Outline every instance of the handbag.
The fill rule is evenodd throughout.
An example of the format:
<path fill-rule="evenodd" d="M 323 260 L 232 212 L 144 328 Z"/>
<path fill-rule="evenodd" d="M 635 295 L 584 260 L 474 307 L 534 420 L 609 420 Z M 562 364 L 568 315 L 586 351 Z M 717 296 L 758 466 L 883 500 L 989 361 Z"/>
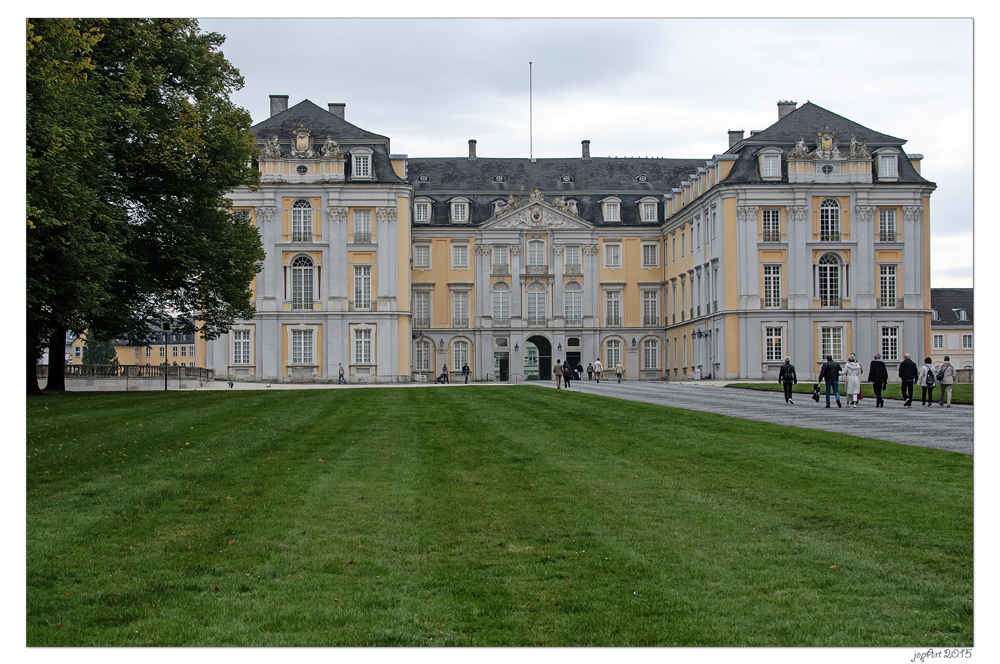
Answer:
<path fill-rule="evenodd" d="M 863 392 L 859 391 L 857 399 L 857 401 L 861 401 L 863 397 Z"/>

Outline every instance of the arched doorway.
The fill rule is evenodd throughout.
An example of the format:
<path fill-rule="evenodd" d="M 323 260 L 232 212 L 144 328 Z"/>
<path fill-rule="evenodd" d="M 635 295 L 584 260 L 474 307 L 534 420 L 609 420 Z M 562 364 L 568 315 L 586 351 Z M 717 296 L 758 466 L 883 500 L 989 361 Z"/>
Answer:
<path fill-rule="evenodd" d="M 528 338 L 524 345 L 523 353 L 524 371 L 525 380 L 550 380 L 552 376 L 552 368 L 553 364 L 552 349 L 550 342 L 544 337 L 536 335 Z"/>

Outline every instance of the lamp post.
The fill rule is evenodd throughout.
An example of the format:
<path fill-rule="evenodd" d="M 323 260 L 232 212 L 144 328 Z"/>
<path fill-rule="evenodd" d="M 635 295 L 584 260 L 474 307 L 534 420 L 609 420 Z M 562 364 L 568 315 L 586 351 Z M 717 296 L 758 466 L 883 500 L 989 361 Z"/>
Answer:
<path fill-rule="evenodd" d="M 167 391 L 168 387 L 168 359 L 167 346 L 168 332 L 170 331 L 171 327 L 170 321 L 165 319 L 162 325 L 163 337 L 163 358 L 164 380 L 164 390 Z"/>

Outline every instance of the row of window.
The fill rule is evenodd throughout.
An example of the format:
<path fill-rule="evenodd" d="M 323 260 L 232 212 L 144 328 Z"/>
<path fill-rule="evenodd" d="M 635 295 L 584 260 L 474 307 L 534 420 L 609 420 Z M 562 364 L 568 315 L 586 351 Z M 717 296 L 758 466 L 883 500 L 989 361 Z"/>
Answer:
<path fill-rule="evenodd" d="M 310 256 L 300 255 L 292 259 L 289 269 L 289 283 L 290 289 L 286 290 L 286 299 L 290 299 L 292 310 L 301 309 L 312 310 L 315 302 L 319 300 L 318 283 L 318 267 Z M 372 266 L 353 266 L 354 298 L 351 302 L 351 308 L 357 310 L 367 310 L 372 308 Z"/>
<path fill-rule="evenodd" d="M 457 197 L 448 201 L 449 219 L 451 223 L 459 224 L 468 223 L 471 218 L 471 201 L 464 197 Z M 622 208 L 623 202 L 619 198 L 613 196 L 600 200 L 603 222 L 620 222 L 622 218 Z M 434 202 L 430 199 L 425 197 L 414 198 L 414 206 L 413 217 L 415 223 L 427 223 L 431 222 Z M 647 197 L 637 202 L 640 218 L 644 222 L 659 222 L 658 203 L 654 197 Z M 491 216 L 497 214 L 506 201 L 499 199 L 493 201 Z M 577 213 L 577 201 L 568 199 L 566 203 L 573 212 Z"/>
<path fill-rule="evenodd" d="M 814 271 L 814 297 L 818 297 L 821 307 L 840 307 L 844 298 L 848 297 L 847 280 L 847 271 L 839 256 L 828 252 L 819 258 Z M 760 305 L 764 308 L 786 308 L 786 301 L 782 297 L 782 266 L 778 264 L 764 264 L 763 269 L 763 286 Z M 897 287 L 898 266 L 893 264 L 879 264 L 879 286 L 877 304 L 877 308 L 896 308 L 900 304 Z"/>
<path fill-rule="evenodd" d="M 172 357 L 195 357 L 195 346 L 170 346 L 170 352 Z M 144 348 L 144 357 L 152 357 L 152 347 L 148 346 Z M 134 350 L 134 357 L 139 358 L 143 348 L 137 347 Z M 165 357 L 165 348 L 159 345 L 159 357 Z"/>
<path fill-rule="evenodd" d="M 945 334 L 933 334 L 933 340 L 932 342 L 934 350 L 958 350 L 956 349 L 946 349 L 945 344 Z M 973 335 L 969 333 L 961 334 L 961 346 L 960 350 L 973 350 Z"/>
<path fill-rule="evenodd" d="M 289 360 L 292 365 L 311 365 L 316 363 L 315 344 L 316 329 L 291 329 L 289 340 Z M 351 364 L 373 364 L 373 328 L 359 328 L 352 331 L 351 348 Z M 232 344 L 233 350 L 232 358 L 234 364 L 248 364 L 252 363 L 250 330 L 233 330 Z"/>
<path fill-rule="evenodd" d="M 956 315 L 957 321 L 969 321 L 968 310 L 963 308 L 957 308 L 952 310 Z M 938 309 L 932 309 L 931 313 L 931 317 L 933 321 L 941 321 L 940 313 Z"/>
<path fill-rule="evenodd" d="M 846 332 L 844 326 L 835 325 L 819 327 L 820 350 L 818 359 L 822 359 L 829 355 L 835 360 L 842 361 L 846 360 L 844 341 Z M 790 346 L 786 342 L 786 326 L 767 326 L 764 330 L 764 360 L 770 362 L 782 362 Z M 903 358 L 900 349 L 900 327 L 896 325 L 879 325 L 879 351 L 883 361 L 899 361 Z"/>
<path fill-rule="evenodd" d="M 309 200 L 303 199 L 298 199 L 293 202 L 291 209 L 291 242 L 314 242 L 313 212 L 314 208 Z M 372 231 L 372 211 L 368 209 L 357 209 L 352 211 L 352 233 L 350 241 L 355 244 L 371 244 L 374 239 Z"/>
<path fill-rule="evenodd" d="M 763 180 L 781 180 L 781 154 L 777 148 L 769 148 L 772 152 L 762 154 L 760 158 L 760 172 Z M 897 155 L 894 148 L 889 148 L 890 154 L 878 154 L 877 169 L 879 179 L 893 181 L 898 178 L 898 170 Z M 832 173 L 834 168 L 832 164 L 823 165 L 825 173 Z"/>

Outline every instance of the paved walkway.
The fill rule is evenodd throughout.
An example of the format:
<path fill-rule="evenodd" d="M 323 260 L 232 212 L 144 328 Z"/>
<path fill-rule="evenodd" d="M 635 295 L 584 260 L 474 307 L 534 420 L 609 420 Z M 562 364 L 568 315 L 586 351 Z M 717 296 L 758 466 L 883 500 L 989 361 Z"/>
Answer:
<path fill-rule="evenodd" d="M 846 399 L 842 397 L 843 408 L 837 409 L 831 395 L 831 409 L 825 409 L 825 395 L 817 404 L 806 394 L 796 395 L 793 406 L 784 404 L 782 392 L 729 388 L 723 386 L 735 381 L 706 381 L 664 382 L 624 381 L 619 384 L 614 379 L 598 382 L 585 380 L 570 382 L 572 390 L 605 396 L 706 412 L 784 425 L 815 429 L 969 454 L 974 454 L 973 406 L 952 404 L 952 408 L 920 407 L 918 398 L 911 408 L 904 408 L 901 400 L 886 399 L 884 408 L 875 409 L 875 399 L 864 398 L 856 408 L 848 408 Z M 947 436 L 927 436 L 928 432 L 947 432 Z M 899 390 L 899 385 L 889 385 L 890 394 Z"/>

